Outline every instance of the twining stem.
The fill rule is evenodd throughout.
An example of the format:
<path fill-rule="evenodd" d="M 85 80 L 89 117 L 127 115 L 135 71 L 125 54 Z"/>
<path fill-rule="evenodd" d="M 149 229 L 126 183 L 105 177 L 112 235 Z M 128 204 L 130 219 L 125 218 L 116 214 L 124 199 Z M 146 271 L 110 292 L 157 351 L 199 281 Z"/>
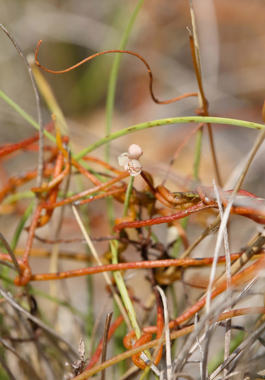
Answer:
<path fill-rule="evenodd" d="M 78 277 L 86 275 L 90 275 L 98 273 L 115 271 L 119 270 L 136 269 L 156 268 L 163 267 L 181 267 L 200 266 L 211 265 L 213 261 L 212 257 L 208 258 L 176 259 L 169 259 L 161 260 L 132 262 L 112 264 L 102 265 L 96 267 L 90 267 L 79 269 L 56 273 L 35 274 L 31 276 L 30 281 L 60 280 L 65 278 L 69 278 Z M 235 260 L 243 257 L 244 253 L 236 253 L 231 255 L 231 260 Z M 225 263 L 226 259 L 226 256 L 220 256 L 217 263 Z M 0 259 L 8 259 L 2 254 L 0 254 Z M 263 254 L 259 255 L 255 255 L 255 258 L 260 258 Z"/>

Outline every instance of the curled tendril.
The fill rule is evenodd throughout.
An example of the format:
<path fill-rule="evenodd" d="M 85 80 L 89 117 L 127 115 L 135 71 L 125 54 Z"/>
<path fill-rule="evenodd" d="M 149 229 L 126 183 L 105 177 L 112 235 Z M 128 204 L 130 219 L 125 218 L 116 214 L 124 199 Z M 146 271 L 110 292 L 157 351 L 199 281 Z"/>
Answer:
<path fill-rule="evenodd" d="M 38 58 L 37 59 L 39 49 L 42 42 L 42 40 L 39 40 L 35 53 L 35 61 L 38 66 L 43 70 L 50 73 L 56 74 L 60 74 L 68 72 L 78 67 L 84 63 L 98 56 L 111 53 L 118 53 L 129 54 L 134 56 L 141 60 L 145 65 L 147 69 L 149 76 L 149 88 L 151 96 L 154 102 L 158 104 L 169 104 L 188 97 L 194 96 L 198 96 L 198 94 L 196 93 L 188 93 L 174 98 L 169 100 L 161 101 L 157 99 L 154 95 L 153 90 L 153 75 L 150 67 L 146 60 L 143 57 L 136 53 L 128 50 L 109 50 L 97 53 L 91 56 L 90 56 L 76 64 L 67 69 L 58 71 L 50 70 L 45 68 L 39 63 Z"/>

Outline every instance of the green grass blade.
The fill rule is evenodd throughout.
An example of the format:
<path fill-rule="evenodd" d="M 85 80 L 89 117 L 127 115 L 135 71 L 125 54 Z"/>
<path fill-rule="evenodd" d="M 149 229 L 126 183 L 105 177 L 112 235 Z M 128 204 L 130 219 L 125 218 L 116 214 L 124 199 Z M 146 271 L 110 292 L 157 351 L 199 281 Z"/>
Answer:
<path fill-rule="evenodd" d="M 115 99 L 116 87 L 118 74 L 122 56 L 122 54 L 117 54 L 114 59 L 112 67 L 109 81 L 107 97 L 106 106 L 106 135 L 109 135 L 111 132 L 112 119 Z M 118 49 L 120 50 L 124 50 L 126 46 L 131 32 L 137 16 L 140 9 L 144 1 L 145 0 L 139 0 L 134 11 L 132 16 L 125 31 Z M 106 162 L 109 162 L 109 153 L 110 147 L 108 143 L 105 152 L 105 156 Z"/>
<path fill-rule="evenodd" d="M 264 125 L 256 123 L 241 120 L 225 118 L 217 117 L 190 116 L 189 116 L 185 117 L 178 117 L 156 120 L 135 125 L 121 130 L 113 133 L 97 141 L 77 154 L 74 158 L 77 160 L 81 159 L 89 153 L 101 146 L 113 140 L 118 138 L 132 133 L 150 128 L 162 126 L 166 125 L 186 123 L 210 123 L 227 125 L 231 125 L 259 130 L 264 129 Z"/>
<path fill-rule="evenodd" d="M 38 130 L 39 130 L 39 126 L 37 122 L 26 112 L 11 99 L 3 92 L 0 89 L 0 97 L 8 104 L 31 125 Z M 55 137 L 51 135 L 48 131 L 44 130 L 44 134 L 51 142 L 56 143 L 56 141 Z"/>

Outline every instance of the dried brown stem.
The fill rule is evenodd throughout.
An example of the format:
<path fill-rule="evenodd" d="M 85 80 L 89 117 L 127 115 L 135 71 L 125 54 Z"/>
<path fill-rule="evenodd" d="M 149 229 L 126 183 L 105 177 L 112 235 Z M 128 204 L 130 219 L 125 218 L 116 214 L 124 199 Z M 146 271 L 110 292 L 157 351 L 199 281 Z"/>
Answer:
<path fill-rule="evenodd" d="M 196 26 L 195 15 L 193 7 L 192 0 L 189 1 L 191 17 L 192 22 L 193 34 L 189 31 L 190 43 L 194 68 L 198 84 L 199 90 L 200 113 L 204 116 L 209 116 L 208 107 L 208 102 L 205 96 L 203 86 L 201 64 L 200 59 L 200 55 L 198 39 Z M 222 188 L 222 183 L 216 156 L 214 144 L 213 139 L 212 128 L 209 122 L 207 125 L 209 136 L 211 149 L 214 168 L 218 185 Z"/>

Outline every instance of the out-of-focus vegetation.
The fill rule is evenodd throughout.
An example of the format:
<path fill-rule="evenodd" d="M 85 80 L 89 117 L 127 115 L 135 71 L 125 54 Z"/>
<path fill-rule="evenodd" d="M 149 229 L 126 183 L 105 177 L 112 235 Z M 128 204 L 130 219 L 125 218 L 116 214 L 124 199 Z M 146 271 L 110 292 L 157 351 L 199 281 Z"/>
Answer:
<path fill-rule="evenodd" d="M 187 27 L 192 30 L 189 2 L 185 0 L 172 1 L 70 0 L 66 1 L 0 0 L 0 22 L 15 39 L 31 63 L 39 39 L 43 39 L 38 58 L 43 67 L 53 70 L 63 70 L 100 51 L 117 49 L 121 46 L 142 56 L 152 68 L 154 92 L 159 101 L 199 91 L 195 73 Z M 30 282 L 23 288 L 13 285 L 14 274 L 1 259 L 1 289 L 32 315 L 53 330 L 48 332 L 2 297 L 0 301 L 0 379 L 58 379 L 82 372 L 93 355 L 99 341 L 103 337 L 106 314 L 114 308 L 112 323 L 116 321 L 120 312 L 108 285 L 107 290 L 102 274 L 67 279 L 58 281 Z M 46 87 L 46 95 L 41 95 L 45 126 L 51 122 L 51 113 L 55 111 L 63 136 L 63 142 L 69 147 L 72 157 L 78 157 L 83 150 L 110 134 L 138 124 L 161 119 L 200 115 L 201 100 L 193 96 L 168 105 L 155 104 L 151 99 L 146 68 L 136 57 L 126 54 L 120 55 L 116 87 L 109 88 L 110 78 L 114 78 L 113 65 L 118 55 L 108 54 L 96 58 L 65 74 L 55 75 L 33 68 L 41 93 Z M 209 116 L 243 120 L 263 125 L 262 110 L 264 99 L 265 34 L 264 25 L 265 9 L 262 1 L 194 0 L 193 6 L 196 18 L 205 95 L 209 105 Z M 114 219 L 128 217 L 128 221 L 152 218 L 160 204 L 141 176 L 136 176 L 133 185 L 134 206 L 130 208 L 128 179 L 119 182 L 124 191 L 114 199 L 99 199 L 77 209 L 87 232 L 92 239 L 99 238 L 94 244 L 103 263 L 144 261 L 180 257 L 217 215 L 216 211 L 202 211 L 176 223 L 165 223 L 149 228 L 129 228 L 120 233 L 112 231 Z M 144 153 L 141 159 L 145 171 L 150 174 L 155 186 L 161 185 L 168 174 L 166 186 L 171 192 L 194 191 L 197 185 L 212 186 L 213 178 L 217 182 L 207 130 L 203 131 L 201 147 L 198 132 L 185 141 L 195 123 L 170 123 L 161 127 L 144 129 L 112 140 L 109 146 L 109 160 L 105 144 L 88 154 L 106 163 L 79 161 L 100 183 L 120 174 L 117 158 L 133 143 L 140 145 Z M 124 278 L 109 274 L 114 287 L 128 309 L 131 298 L 139 327 L 156 325 L 156 310 L 154 294 L 159 298 L 155 285 L 162 286 L 168 299 L 170 320 L 180 316 L 204 294 L 209 283 L 210 268 L 189 269 L 164 275 L 161 268 L 154 272 L 132 269 L 122 273 Z M 29 173 L 37 168 L 38 154 L 36 144 L 34 149 L 25 148 L 0 159 L 1 180 L 0 231 L 20 260 L 28 244 L 28 229 L 37 206 L 50 200 L 51 189 L 32 202 L 34 182 L 27 182 Z M 96 265 L 69 204 L 62 210 L 56 208 L 49 223 L 40 229 L 36 229 L 29 261 L 32 273 L 60 272 Z M 0 38 L 0 89 L 4 95 L 0 99 L 0 123 L 1 149 L 35 135 L 28 117 L 23 117 L 7 103 L 5 95 L 37 122 L 36 100 L 26 68 L 12 43 L 1 29 Z M 217 160 L 224 190 L 233 189 L 259 132 L 253 129 L 214 122 L 212 129 Z M 203 345 L 203 360 L 198 349 L 181 371 L 196 379 L 205 378 L 200 368 L 209 368 L 209 377 L 224 360 L 224 327 L 218 327 L 212 334 L 209 352 Z M 254 378 L 257 372 L 264 370 L 263 337 L 254 344 L 247 343 L 241 355 L 228 367 L 238 371 L 234 378 Z M 244 247 L 253 244 L 255 234 L 264 232 L 261 225 L 237 215 L 230 218 L 228 232 L 231 253 L 244 251 Z M 241 188 L 254 194 L 261 199 L 265 198 L 264 181 L 264 143 L 257 152 Z M 94 186 L 73 163 L 60 188 L 57 199 L 64 199 Z M 250 333 L 262 326 L 263 318 L 253 315 L 231 320 L 236 326 L 232 333 L 231 352 L 248 339 Z M 63 150 L 45 138 L 46 182 L 52 181 L 56 161 Z M 245 297 L 239 307 L 263 307 L 264 280 L 261 275 L 249 298 Z M 129 329 L 121 325 L 107 347 L 107 359 L 126 351 L 121 340 Z M 213 257 L 217 236 L 212 234 L 190 253 L 192 257 Z M 107 369 L 106 378 L 129 379 L 130 360 Z M 227 297 L 221 295 L 216 302 L 216 317 L 231 306 L 243 288 L 243 281 L 232 294 L 226 308 L 219 308 Z M 171 348 L 172 360 L 178 360 L 187 338 L 178 338 Z M 109 244 L 110 237 L 119 237 L 119 246 Z M 183 147 L 168 172 L 170 162 L 183 143 Z M 64 365 L 79 360 L 76 371 Z M 65 170 L 70 161 L 66 153 L 61 169 Z M 143 372 L 135 369 L 134 378 L 143 378 Z M 159 216 L 174 212 L 164 207 Z M 115 167 L 116 172 L 108 171 L 107 163 Z M 158 370 L 166 365 L 164 354 Z M 95 189 L 94 196 L 105 193 Z M 81 336 L 85 343 L 85 352 L 80 340 Z M 110 96 L 115 99 L 112 110 Z M 3 245 L 0 252 L 8 254 Z M 104 378 L 100 371 L 97 378 Z M 40 82 L 40 73 L 45 81 Z"/>

